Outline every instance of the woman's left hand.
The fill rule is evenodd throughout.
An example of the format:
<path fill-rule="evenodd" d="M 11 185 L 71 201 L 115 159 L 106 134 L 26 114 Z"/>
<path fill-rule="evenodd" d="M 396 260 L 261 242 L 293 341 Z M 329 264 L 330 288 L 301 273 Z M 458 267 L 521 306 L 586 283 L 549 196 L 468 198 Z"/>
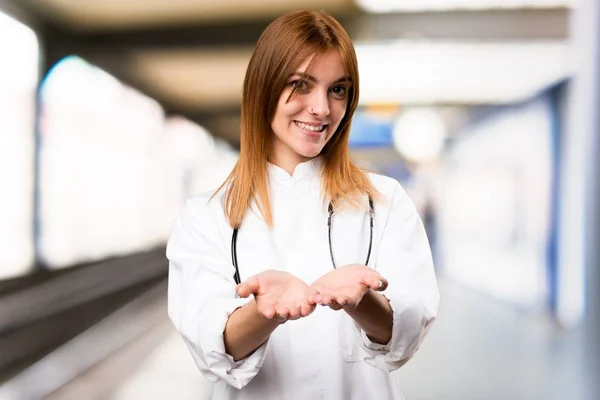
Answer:
<path fill-rule="evenodd" d="M 338 268 L 326 274 L 311 284 L 308 289 L 307 297 L 309 304 L 313 304 L 326 305 L 335 310 L 339 310 L 343 308 L 354 309 L 358 306 L 364 295 L 371 289 L 381 291 L 385 290 L 388 284 L 387 280 L 376 271 L 363 265 L 353 264 Z"/>

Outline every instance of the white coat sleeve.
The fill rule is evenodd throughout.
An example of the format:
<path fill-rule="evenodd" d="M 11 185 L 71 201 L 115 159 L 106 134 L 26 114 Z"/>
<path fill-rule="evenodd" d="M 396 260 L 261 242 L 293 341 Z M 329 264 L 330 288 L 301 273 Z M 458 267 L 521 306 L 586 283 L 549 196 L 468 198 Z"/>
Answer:
<path fill-rule="evenodd" d="M 393 313 L 392 337 L 389 343 L 382 345 L 371 341 L 366 334 L 350 317 L 344 318 L 347 335 L 341 338 L 345 361 L 354 362 L 365 362 L 375 367 L 391 372 L 401 367 L 415 354 L 431 325 L 437 316 L 439 305 L 439 292 L 429 245 L 423 225 L 414 205 L 400 185 L 396 181 L 391 203 L 391 208 L 381 240 L 375 268 L 389 283 L 388 288 L 382 293 L 390 302 Z"/>
<path fill-rule="evenodd" d="M 251 299 L 236 298 L 235 289 L 236 285 L 233 278 L 234 268 L 227 256 L 228 246 L 213 240 L 217 235 L 214 219 L 209 216 L 205 199 L 194 199 L 188 201 L 173 226 L 173 230 L 167 246 L 167 256 L 169 262 L 168 309 L 170 318 L 184 340 L 201 372 L 208 380 L 215 382 L 222 380 L 228 384 L 239 389 L 246 385 L 255 377 L 263 363 L 266 354 L 268 340 L 247 358 L 236 362 L 225 351 L 223 334 L 229 315 Z"/>

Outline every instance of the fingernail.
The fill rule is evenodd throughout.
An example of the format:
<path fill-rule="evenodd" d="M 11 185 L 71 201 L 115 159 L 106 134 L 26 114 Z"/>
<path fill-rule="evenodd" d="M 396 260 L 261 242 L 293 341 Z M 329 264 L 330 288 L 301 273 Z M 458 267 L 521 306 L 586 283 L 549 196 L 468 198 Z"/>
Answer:
<path fill-rule="evenodd" d="M 378 288 L 381 288 L 383 285 L 383 283 L 380 279 L 378 282 Z"/>

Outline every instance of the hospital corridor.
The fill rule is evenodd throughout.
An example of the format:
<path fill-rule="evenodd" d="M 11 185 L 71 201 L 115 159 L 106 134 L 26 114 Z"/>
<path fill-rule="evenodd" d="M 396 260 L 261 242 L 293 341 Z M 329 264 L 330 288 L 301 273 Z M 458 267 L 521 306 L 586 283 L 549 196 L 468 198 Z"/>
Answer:
<path fill-rule="evenodd" d="M 169 281 L 168 242 L 189 199 L 217 190 L 243 158 L 248 105 L 243 100 L 246 75 L 262 34 L 277 17 L 299 9 L 324 10 L 344 27 L 355 51 L 360 87 L 350 123 L 344 125 L 349 157 L 360 169 L 391 178 L 401 186 L 422 223 L 441 297 L 438 315 L 414 356 L 391 374 L 409 400 L 600 400 L 600 259 L 599 255 L 600 107 L 600 2 L 593 0 L 270 0 L 134 1 L 0 0 L 0 400 L 210 400 L 215 384 L 204 377 L 169 314 L 169 290 L 201 291 L 189 282 Z M 374 208 L 365 208 L 364 241 L 358 241 L 337 214 L 325 204 L 315 221 L 296 213 L 292 233 L 275 238 L 333 270 L 356 240 L 362 263 L 368 247 L 367 267 L 377 264 L 377 233 L 371 261 Z M 215 228 L 225 215 L 201 225 L 215 230 L 209 235 L 183 223 L 179 225 L 227 256 L 224 268 L 236 267 L 245 280 L 257 266 L 258 239 L 241 228 L 238 248 L 232 233 Z M 354 94 L 347 67 L 336 86 L 323 92 L 334 106 Z M 318 78 L 300 78 L 280 85 L 312 101 Z M 269 186 L 280 207 L 311 207 L 305 197 L 281 197 Z M 313 138 L 333 124 L 312 125 L 294 120 L 294 128 Z M 308 252 L 293 240 L 303 234 L 322 241 Z M 351 107 L 337 109 L 341 121 Z M 277 135 L 273 116 L 268 134 Z M 313 158 L 319 162 L 329 154 L 324 151 Z"/>

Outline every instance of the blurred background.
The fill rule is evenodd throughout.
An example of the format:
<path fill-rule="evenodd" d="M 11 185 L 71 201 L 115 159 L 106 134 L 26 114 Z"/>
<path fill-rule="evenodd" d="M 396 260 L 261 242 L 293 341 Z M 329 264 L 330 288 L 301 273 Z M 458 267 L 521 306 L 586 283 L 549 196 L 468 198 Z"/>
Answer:
<path fill-rule="evenodd" d="M 198 371 L 166 315 L 167 262 L 163 254 L 173 221 L 188 196 L 218 187 L 236 162 L 239 145 L 240 101 L 244 72 L 257 39 L 269 22 L 285 12 L 300 8 L 325 9 L 340 20 L 356 44 L 361 80 L 361 102 L 352 126 L 351 149 L 355 161 L 367 169 L 397 178 L 409 192 L 425 222 L 434 255 L 442 296 L 440 317 L 417 356 L 399 371 L 408 399 L 598 399 L 599 284 L 598 279 L 598 122 L 600 7 L 595 0 L 143 0 L 0 0 L 0 399 L 210 399 L 211 387 Z"/>

